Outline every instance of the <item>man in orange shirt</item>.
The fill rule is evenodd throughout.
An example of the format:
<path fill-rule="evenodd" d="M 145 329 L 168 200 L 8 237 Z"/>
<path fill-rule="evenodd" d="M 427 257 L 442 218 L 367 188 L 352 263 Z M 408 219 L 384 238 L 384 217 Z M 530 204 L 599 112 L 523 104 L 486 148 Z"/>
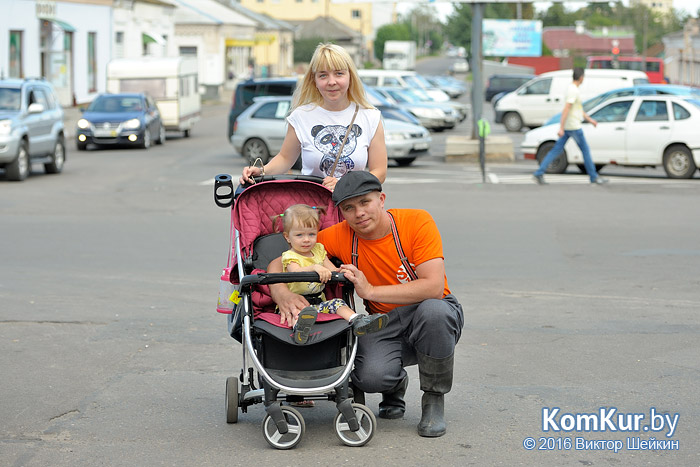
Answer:
<path fill-rule="evenodd" d="M 454 350 L 463 326 L 463 311 L 455 296 L 451 294 L 446 280 L 441 239 L 436 225 L 431 216 L 424 210 L 394 209 L 387 211 L 384 207 L 385 195 L 378 179 L 368 172 L 357 171 L 346 174 L 338 182 L 333 193 L 333 201 L 339 205 L 345 221 L 319 232 L 318 241 L 324 245 L 329 255 L 340 259 L 344 264 L 339 268 L 354 285 L 357 295 L 365 300 L 365 307 L 369 313 L 388 313 L 388 325 L 378 332 L 361 337 L 358 341 L 358 350 L 352 375 L 353 386 L 363 392 L 383 393 L 378 416 L 391 419 L 402 418 L 405 411 L 404 395 L 409 381 L 404 367 L 418 363 L 422 398 L 422 415 L 417 432 L 423 437 L 438 437 L 445 434 L 444 395 L 452 389 Z M 279 306 L 282 322 L 290 322 L 308 304 L 303 297 L 291 293 L 283 283 L 271 287 L 272 297 Z M 269 272 L 279 272 L 276 259 L 270 266 Z"/>

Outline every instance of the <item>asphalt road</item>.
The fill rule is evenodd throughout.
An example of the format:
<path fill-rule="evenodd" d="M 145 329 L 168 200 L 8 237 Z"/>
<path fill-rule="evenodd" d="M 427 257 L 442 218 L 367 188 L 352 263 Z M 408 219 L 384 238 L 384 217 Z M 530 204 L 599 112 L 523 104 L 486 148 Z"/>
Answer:
<path fill-rule="evenodd" d="M 334 404 L 324 403 L 303 411 L 307 431 L 300 445 L 292 451 L 275 451 L 263 439 L 261 427 L 264 411 L 260 405 L 252 407 L 234 426 L 225 424 L 224 383 L 240 369 L 241 347 L 227 335 L 224 317 L 215 312 L 220 270 L 225 266 L 229 231 L 229 212 L 213 205 L 212 178 L 219 172 L 239 174 L 244 162 L 225 141 L 227 107 L 210 106 L 191 138 L 173 138 L 146 151 L 117 149 L 79 153 L 70 146 L 64 173 L 52 176 L 37 172 L 22 184 L 0 180 L 0 237 L 4 243 L 0 277 L 0 464 L 9 466 L 294 465 L 385 465 L 690 466 L 699 466 L 700 405 L 696 394 L 700 381 L 697 215 L 700 180 L 671 181 L 652 173 L 612 175 L 609 187 L 590 186 L 583 175 L 553 175 L 547 187 L 531 183 L 531 162 L 489 166 L 494 183 L 483 184 L 476 165 L 443 163 L 436 155 L 407 168 L 391 167 L 385 188 L 388 207 L 428 208 L 441 229 L 450 288 L 465 306 L 466 325 L 456 353 L 455 385 L 447 400 L 448 434 L 438 439 L 418 438 L 415 429 L 421 414 L 416 367 L 409 368 L 408 412 L 403 420 L 381 421 L 370 444 L 356 449 L 341 445 L 333 433 Z M 563 430 L 571 420 L 608 413 L 611 407 L 624 414 L 642 414 L 642 425 L 622 431 L 616 415 L 603 431 Z M 647 431 L 653 410 L 678 417 L 671 437 L 668 426 Z M 631 450 L 626 442 L 653 438 L 679 442 L 656 450 Z M 544 425 L 543 411 L 556 407 L 562 411 Z M 376 412 L 379 396 L 368 395 L 368 406 Z M 613 441 L 622 441 L 626 446 L 615 453 Z M 525 449 L 532 437 L 536 449 Z"/>

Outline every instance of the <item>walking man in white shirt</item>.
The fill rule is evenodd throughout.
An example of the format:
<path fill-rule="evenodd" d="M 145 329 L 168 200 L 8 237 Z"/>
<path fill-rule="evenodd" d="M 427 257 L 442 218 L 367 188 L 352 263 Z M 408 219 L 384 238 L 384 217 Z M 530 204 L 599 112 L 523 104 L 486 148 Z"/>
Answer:
<path fill-rule="evenodd" d="M 533 175 L 537 183 L 541 185 L 546 184 L 544 173 L 553 160 L 561 154 L 568 139 L 573 138 L 581 150 L 584 160 L 584 164 L 592 184 L 603 184 L 609 182 L 598 175 L 591 157 L 590 150 L 582 129 L 582 123 L 584 119 L 596 127 L 598 122 L 592 118 L 583 110 L 579 87 L 582 83 L 584 78 L 584 72 L 583 68 L 578 67 L 573 69 L 573 83 L 568 87 L 564 108 L 562 112 L 560 127 L 558 134 L 559 138 L 555 144 L 542 161 L 539 168 Z"/>

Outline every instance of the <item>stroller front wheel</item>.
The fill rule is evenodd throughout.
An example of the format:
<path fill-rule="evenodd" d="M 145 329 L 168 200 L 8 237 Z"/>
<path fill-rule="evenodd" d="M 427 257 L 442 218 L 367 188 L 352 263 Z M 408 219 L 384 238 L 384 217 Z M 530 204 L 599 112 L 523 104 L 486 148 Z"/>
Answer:
<path fill-rule="evenodd" d="M 288 427 L 287 433 L 283 434 L 279 432 L 274 420 L 268 413 L 262 422 L 263 433 L 266 441 L 273 447 L 282 450 L 293 449 L 301 440 L 305 431 L 305 423 L 303 417 L 296 409 L 284 405 L 281 409 Z"/>
<path fill-rule="evenodd" d="M 348 423 L 342 413 L 339 412 L 335 417 L 334 422 L 335 431 L 337 436 L 341 442 L 348 446 L 357 447 L 365 445 L 372 439 L 376 425 L 376 418 L 370 409 L 364 405 L 356 403 L 351 404 L 359 424 L 359 428 L 356 432 L 351 431 Z"/>
<path fill-rule="evenodd" d="M 234 377 L 228 377 L 226 381 L 226 402 L 225 406 L 227 423 L 232 424 L 237 423 L 238 419 L 239 395 L 238 382 L 238 378 Z"/>

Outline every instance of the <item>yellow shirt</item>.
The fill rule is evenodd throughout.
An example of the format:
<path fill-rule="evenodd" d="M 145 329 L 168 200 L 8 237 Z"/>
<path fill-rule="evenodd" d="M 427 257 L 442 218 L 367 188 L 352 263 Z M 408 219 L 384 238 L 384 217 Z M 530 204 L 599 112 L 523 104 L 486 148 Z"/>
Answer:
<path fill-rule="evenodd" d="M 566 103 L 571 104 L 564 127 L 565 130 L 577 130 L 582 128 L 583 113 L 584 113 L 581 100 L 579 87 L 572 83 L 567 90 Z"/>
<path fill-rule="evenodd" d="M 317 243 L 311 250 L 312 256 L 308 257 L 300 254 L 291 249 L 284 252 L 281 258 L 282 260 L 283 272 L 287 272 L 287 267 L 292 261 L 302 267 L 318 264 L 322 265 L 326 257 L 326 251 L 324 245 L 320 243 Z M 320 293 L 324 289 L 325 285 L 317 282 L 296 282 L 287 284 L 290 290 L 295 293 L 303 295 L 316 294 Z M 320 299 L 325 300 L 323 296 Z"/>

